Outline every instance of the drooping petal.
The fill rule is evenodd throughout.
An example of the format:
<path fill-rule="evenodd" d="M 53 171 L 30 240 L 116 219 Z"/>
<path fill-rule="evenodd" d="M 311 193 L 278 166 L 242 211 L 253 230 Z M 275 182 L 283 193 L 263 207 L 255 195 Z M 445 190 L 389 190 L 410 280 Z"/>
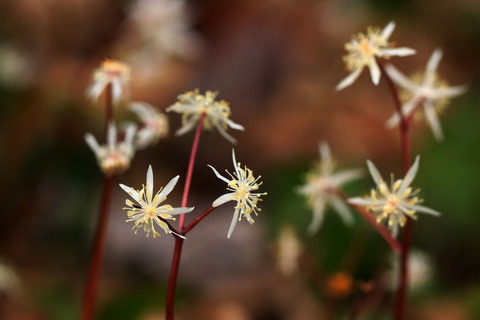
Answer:
<path fill-rule="evenodd" d="M 396 22 L 392 21 L 387 24 L 387 25 L 382 31 L 381 35 L 383 39 L 388 40 L 391 35 L 393 32 L 395 28 L 395 23 Z"/>
<path fill-rule="evenodd" d="M 439 63 L 442 57 L 443 53 L 441 49 L 435 49 L 428 61 L 427 62 L 424 81 L 423 86 L 428 88 L 432 87 L 435 78 Z"/>
<path fill-rule="evenodd" d="M 374 57 L 372 57 L 370 61 L 369 68 L 372 81 L 375 84 L 373 85 L 378 85 L 378 84 L 380 81 L 381 74 L 380 69 Z"/>
<path fill-rule="evenodd" d="M 87 144 L 94 152 L 97 157 L 101 152 L 101 148 L 96 139 L 92 134 L 88 133 L 86 133 L 84 138 Z"/>
<path fill-rule="evenodd" d="M 137 128 L 135 124 L 129 124 L 126 129 L 125 132 L 124 144 L 128 145 L 126 146 L 131 146 L 133 142 L 133 140 L 137 131 Z"/>
<path fill-rule="evenodd" d="M 230 128 L 237 130 L 244 131 L 245 129 L 242 125 L 238 124 L 227 118 L 225 118 L 224 121 Z"/>
<path fill-rule="evenodd" d="M 138 115 L 140 119 L 145 122 L 152 118 L 152 112 L 150 108 L 152 108 L 150 105 L 144 102 L 132 102 L 129 108 Z"/>
<path fill-rule="evenodd" d="M 391 64 L 389 64 L 385 66 L 385 70 L 387 73 L 396 84 L 400 86 L 409 91 L 414 92 L 415 92 L 419 86 L 414 83 L 406 76 L 395 67 Z"/>
<path fill-rule="evenodd" d="M 317 232 L 321 225 L 324 219 L 326 202 L 322 199 L 318 198 L 315 202 L 314 206 L 313 217 L 312 221 L 308 227 L 307 232 L 311 235 L 312 235 Z"/>
<path fill-rule="evenodd" d="M 367 165 L 370 173 L 375 183 L 378 185 L 384 181 L 381 175 L 378 170 L 373 163 L 369 160 L 367 160 Z"/>
<path fill-rule="evenodd" d="M 339 214 L 343 221 L 346 225 L 352 225 L 353 221 L 353 217 L 345 202 L 336 196 L 333 196 L 329 198 L 332 205 Z"/>
<path fill-rule="evenodd" d="M 437 141 L 442 141 L 443 139 L 443 135 L 440 121 L 436 112 L 432 104 L 431 100 L 426 100 L 424 106 L 424 111 L 427 123 L 428 123 L 432 131 L 434 136 Z"/>
<path fill-rule="evenodd" d="M 196 116 L 193 116 L 176 131 L 175 135 L 178 136 L 185 134 L 191 131 L 195 126 L 198 120 L 198 115 L 194 115 Z"/>
<path fill-rule="evenodd" d="M 239 215 L 239 210 L 241 209 L 235 209 L 233 217 L 228 231 L 227 237 L 228 239 L 232 236 L 231 235 L 233 232 L 238 221 Z"/>
<path fill-rule="evenodd" d="M 230 180 L 226 178 L 221 175 L 220 174 L 213 166 L 209 165 L 207 166 L 210 167 L 213 171 L 216 176 L 220 179 L 228 184 L 230 181 Z"/>
<path fill-rule="evenodd" d="M 233 199 L 232 197 L 236 194 L 234 193 L 227 193 L 217 198 L 212 204 L 213 207 L 217 207 L 229 201 L 232 201 Z"/>
<path fill-rule="evenodd" d="M 349 86 L 357 79 L 363 70 L 363 67 L 361 68 L 354 69 L 347 77 L 345 77 L 340 83 L 339 82 L 335 88 L 336 91 L 340 91 Z"/>
<path fill-rule="evenodd" d="M 122 94 L 122 84 L 120 80 L 118 79 L 114 79 L 116 80 L 111 81 L 112 95 L 112 100 L 114 104 L 116 104 L 120 101 Z"/>
<path fill-rule="evenodd" d="M 104 81 L 94 81 L 89 87 L 87 90 L 87 96 L 92 100 L 97 100 L 106 86 L 106 82 Z"/>
<path fill-rule="evenodd" d="M 231 143 L 234 144 L 238 143 L 237 142 L 235 138 L 226 132 L 226 131 L 221 124 L 217 123 L 215 123 L 215 126 L 221 135 Z"/>

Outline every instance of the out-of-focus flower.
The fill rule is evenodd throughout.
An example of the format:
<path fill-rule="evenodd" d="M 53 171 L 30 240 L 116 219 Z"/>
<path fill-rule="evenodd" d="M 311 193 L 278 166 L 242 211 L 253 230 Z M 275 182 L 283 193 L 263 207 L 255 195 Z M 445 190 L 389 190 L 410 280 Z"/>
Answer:
<path fill-rule="evenodd" d="M 138 0 L 133 4 L 131 18 L 137 27 L 143 39 L 143 43 L 153 52 L 156 59 L 164 60 L 167 56 L 176 55 L 186 58 L 190 58 L 194 57 L 198 50 L 198 38 L 193 32 L 188 17 L 186 3 L 182 0 Z"/>
<path fill-rule="evenodd" d="M 22 85 L 26 84 L 31 80 L 33 73 L 33 67 L 31 62 L 26 55 L 19 51 L 15 48 L 7 45 L 0 45 L 0 81 L 10 85 Z"/>
<path fill-rule="evenodd" d="M 155 229 L 155 223 L 167 233 L 173 233 L 180 237 L 184 238 L 183 236 L 172 231 L 169 226 L 164 220 L 175 220 L 174 215 L 184 214 L 192 211 L 194 207 L 179 207 L 175 208 L 167 204 L 159 205 L 164 201 L 174 188 L 180 176 L 173 177 L 164 189 L 160 188 L 158 192 L 153 197 L 153 171 L 150 165 L 147 170 L 146 183 L 139 191 L 122 184 L 119 184 L 121 188 L 131 196 L 135 200 L 137 205 L 127 198 L 125 210 L 127 210 L 128 218 L 127 222 L 133 221 L 136 234 L 139 228 L 143 228 L 148 237 L 151 232 L 154 238 L 161 235 Z"/>
<path fill-rule="evenodd" d="M 19 291 L 21 286 L 21 281 L 18 275 L 14 269 L 6 264 L 0 261 L 0 293 L 5 294 L 13 294 Z"/>
<path fill-rule="evenodd" d="M 344 297 L 352 292 L 353 282 L 351 275 L 347 273 L 343 272 L 338 272 L 329 276 L 326 281 L 326 290 L 329 295 L 337 298 Z"/>
<path fill-rule="evenodd" d="M 118 141 L 117 134 L 117 128 L 113 122 L 109 124 L 107 134 L 107 145 L 99 145 L 97 141 L 93 135 L 88 132 L 85 136 L 85 141 L 94 152 L 101 170 L 107 175 L 113 175 L 122 173 L 129 168 L 132 157 L 133 158 L 135 151 L 134 144 L 134 137 L 137 130 L 135 125 L 128 125 L 126 128 L 124 138 L 122 141 Z"/>
<path fill-rule="evenodd" d="M 105 60 L 99 68 L 94 71 L 92 82 L 87 90 L 87 95 L 92 101 L 97 102 L 104 89 L 109 85 L 111 85 L 112 91 L 112 101 L 114 105 L 118 104 L 123 99 L 129 96 L 129 92 L 128 83 L 130 79 L 131 73 L 130 67 L 124 63 L 116 60 Z"/>
<path fill-rule="evenodd" d="M 392 173 L 391 177 L 391 182 L 389 187 L 373 163 L 367 160 L 367 162 L 370 173 L 377 187 L 371 190 L 370 197 L 361 198 L 357 197 L 348 199 L 349 203 L 366 207 L 370 211 L 376 215 L 377 224 L 384 220 L 388 220 L 388 225 L 395 237 L 398 232 L 398 226 L 404 227 L 408 217 L 416 219 L 416 212 L 420 212 L 438 216 L 441 214 L 437 211 L 420 205 L 423 201 L 417 197 L 418 189 L 414 191 L 410 185 L 415 177 L 419 166 L 419 156 L 417 156 L 415 161 L 408 171 L 403 180 L 401 179 L 395 181 Z"/>
<path fill-rule="evenodd" d="M 152 106 L 146 103 L 142 102 L 133 102 L 129 108 L 142 120 L 144 126 L 138 130 L 135 141 L 135 145 L 137 149 L 142 149 L 148 146 L 155 144 L 161 138 L 165 137 L 168 133 L 169 128 L 168 121 L 166 115 Z"/>
<path fill-rule="evenodd" d="M 408 268 L 409 272 L 408 277 L 408 286 L 411 291 L 416 291 L 421 289 L 428 285 L 433 278 L 434 270 L 431 258 L 425 253 L 418 250 L 411 250 L 408 260 Z M 397 288 L 399 281 L 399 260 L 397 256 L 392 257 L 393 270 L 390 270 L 386 275 L 387 287 L 393 291 Z"/>
<path fill-rule="evenodd" d="M 309 233 L 314 234 L 320 227 L 324 218 L 324 212 L 327 205 L 331 205 L 339 214 L 343 221 L 347 224 L 351 224 L 353 219 L 347 206 L 336 193 L 341 186 L 361 176 L 362 172 L 358 169 L 339 171 L 336 172 L 336 165 L 332 158 L 329 146 L 326 142 L 322 142 L 319 147 L 321 161 L 318 161 L 307 175 L 305 185 L 298 187 L 297 191 L 302 194 L 307 198 L 308 205 L 313 209 L 313 219 L 308 228 Z"/>
<path fill-rule="evenodd" d="M 365 67 L 369 67 L 372 81 L 376 86 L 380 80 L 381 72 L 376 60 L 376 58 L 390 58 L 390 56 L 406 56 L 415 54 L 415 50 L 410 48 L 404 47 L 394 48 L 393 43 L 388 41 L 394 30 L 395 22 L 390 22 L 382 31 L 379 28 L 369 27 L 366 35 L 361 33 L 354 36 L 351 41 L 345 44 L 345 48 L 348 53 L 343 57 L 347 69 L 352 72 L 336 86 L 336 91 L 341 90 L 350 85 L 357 79 Z"/>
<path fill-rule="evenodd" d="M 286 276 L 291 275 L 298 269 L 299 260 L 303 250 L 302 246 L 293 228 L 289 226 L 284 226 L 281 230 L 276 244 L 275 251 L 275 255 L 277 262 L 277 266 L 280 272 Z"/>
<path fill-rule="evenodd" d="M 386 71 L 395 83 L 405 90 L 401 95 L 404 99 L 404 104 L 402 107 L 403 116 L 407 118 L 417 111 L 417 108 L 423 106 L 422 110 L 428 124 L 437 140 L 442 140 L 443 136 L 440 122 L 437 114 L 443 111 L 449 103 L 449 99 L 465 92 L 467 86 L 448 86 L 447 82 L 440 79 L 437 73 L 438 66 L 443 54 L 440 49 L 436 49 L 432 54 L 427 63 L 426 68 L 424 73 L 418 73 L 408 78 L 392 65 L 386 65 Z M 399 114 L 395 113 L 387 122 L 388 127 L 393 127 L 399 124 L 400 120 Z"/>
<path fill-rule="evenodd" d="M 232 150 L 232 156 L 235 172 L 232 174 L 226 171 L 229 175 L 230 179 L 223 177 L 214 167 L 209 165 L 217 177 L 228 184 L 228 189 L 230 192 L 221 196 L 214 201 L 212 205 L 213 207 L 217 207 L 229 201 L 235 201 L 237 202 L 231 224 L 227 236 L 229 239 L 237 223 L 244 216 L 250 224 L 255 223 L 251 216 L 252 212 L 258 215 L 258 211 L 262 211 L 257 206 L 257 202 L 261 201 L 260 197 L 268 193 L 261 193 L 251 192 L 258 190 L 262 182 L 258 182 L 261 176 L 255 178 L 252 171 L 245 166 L 242 170 L 240 162 L 236 161 L 234 150 Z"/>
<path fill-rule="evenodd" d="M 203 125 L 207 130 L 211 130 L 215 128 L 219 131 L 222 136 L 232 143 L 236 143 L 236 140 L 226 132 L 227 127 L 237 130 L 243 131 L 244 127 L 230 120 L 229 118 L 231 114 L 229 105 L 225 100 L 217 101 L 215 100 L 217 93 L 208 90 L 204 96 L 197 90 L 178 95 L 178 101 L 167 109 L 168 112 L 173 111 L 182 114 L 182 126 L 176 133 L 176 135 L 182 135 L 194 129 L 201 116 L 204 115 L 205 117 Z"/>

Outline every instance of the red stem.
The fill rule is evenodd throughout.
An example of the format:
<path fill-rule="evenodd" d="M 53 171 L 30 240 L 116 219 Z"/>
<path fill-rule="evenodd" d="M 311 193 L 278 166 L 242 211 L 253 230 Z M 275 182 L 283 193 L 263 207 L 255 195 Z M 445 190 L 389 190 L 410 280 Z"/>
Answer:
<path fill-rule="evenodd" d="M 104 178 L 103 189 L 99 214 L 91 256 L 89 269 L 88 272 L 81 317 L 82 320 L 89 320 L 93 318 L 100 277 L 101 266 L 105 244 L 106 234 L 108 227 L 108 216 L 110 209 L 114 177 L 110 175 L 105 175 Z M 105 127 L 104 129 L 105 141 L 107 141 L 108 129 L 109 124 L 113 119 L 112 88 L 112 84 L 107 84 L 105 91 Z"/>
<path fill-rule="evenodd" d="M 174 320 L 174 314 L 175 294 L 180 262 L 184 239 L 175 236 L 175 243 L 168 284 L 166 306 L 166 320 Z M 186 207 L 187 205 L 188 197 L 195 160 L 201 134 L 201 132 L 206 114 L 202 113 L 197 126 L 188 166 L 186 179 L 182 198 L 181 207 Z M 179 221 L 179 232 L 184 235 L 185 214 L 181 214 Z"/>
<path fill-rule="evenodd" d="M 400 254 L 400 276 L 398 289 L 394 309 L 394 320 L 403 320 L 405 317 L 406 302 L 407 298 L 408 276 L 408 262 L 409 254 L 413 233 L 413 226 L 412 219 L 407 217 L 406 224 L 404 228 L 403 241 Z M 397 89 L 389 75 L 385 70 L 381 59 L 376 59 L 381 70 L 382 74 L 386 80 L 394 100 L 395 108 L 400 116 L 400 126 L 399 124 L 401 149 L 403 168 L 403 173 L 405 176 L 410 167 L 410 146 L 409 133 L 410 123 L 413 117 L 413 114 L 406 119 L 402 112 L 401 103 Z"/>

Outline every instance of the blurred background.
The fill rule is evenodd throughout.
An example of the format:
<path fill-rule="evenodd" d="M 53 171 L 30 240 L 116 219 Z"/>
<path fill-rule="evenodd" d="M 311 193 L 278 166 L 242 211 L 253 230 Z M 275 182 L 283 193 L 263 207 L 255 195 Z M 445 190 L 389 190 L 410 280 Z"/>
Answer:
<path fill-rule="evenodd" d="M 343 65 L 344 43 L 371 24 L 382 28 L 392 19 L 398 25 L 391 38 L 397 45 L 416 48 L 416 55 L 391 61 L 406 74 L 421 70 L 435 47 L 445 51 L 438 73 L 452 85 L 468 84 L 469 92 L 453 100 L 441 117 L 446 140 L 438 144 L 422 120 L 413 127 L 413 154 L 421 154 L 420 170 L 415 185 L 421 188 L 426 205 L 443 213 L 441 219 L 423 215 L 415 226 L 415 282 L 411 287 L 408 319 L 480 319 L 480 234 L 477 229 L 480 224 L 480 130 L 477 122 L 480 116 L 480 5 L 479 1 L 289 0 L 240 1 L 116 0 L 4 0 L 0 2 L 0 174 L 1 219 L 0 230 L 0 319 L 77 319 L 100 201 L 102 178 L 93 154 L 84 141 L 86 131 L 100 138 L 105 113 L 86 99 L 85 92 L 94 71 L 104 59 L 113 58 L 127 62 L 132 67 L 131 96 L 134 101 L 146 101 L 163 110 L 175 102 L 178 94 L 195 89 L 219 91 L 219 98 L 231 102 L 232 120 L 245 126 L 246 131 L 229 131 L 239 141 L 235 148 L 238 160 L 263 176 L 262 190 L 268 192 L 254 226 L 242 221 L 228 242 L 226 235 L 233 211 L 232 202 L 220 207 L 191 232 L 185 244 L 180 273 L 177 309 L 179 319 L 388 319 L 391 310 L 394 265 L 390 250 L 380 237 L 358 217 L 353 227 L 345 227 L 335 213 L 328 211 L 322 228 L 312 237 L 305 232 L 312 215 L 303 198 L 294 191 L 318 156 L 318 142 L 328 140 L 335 158 L 345 167 L 365 167 L 366 158 L 373 160 L 384 174 L 401 172 L 398 132 L 384 128 L 394 108 L 384 79 L 376 88 L 365 71 L 353 86 L 336 93 L 333 87 L 348 74 Z M 97 311 L 98 319 L 163 319 L 166 284 L 173 246 L 172 237 L 145 238 L 143 233 L 134 234 L 122 208 L 127 194 L 115 187 Z M 184 178 L 194 133 L 175 138 L 181 117 L 168 113 L 171 133 L 154 147 L 137 152 L 130 169 L 116 180 L 130 186 L 141 187 L 149 163 L 153 166 L 158 188 L 178 173 Z M 225 190 L 224 183 L 216 178 L 206 164 L 231 170 L 231 144 L 214 131 L 202 134 L 189 203 L 202 211 Z M 363 179 L 348 185 L 345 191 L 353 196 L 365 194 L 373 184 L 367 174 Z M 182 180 L 169 198 L 171 205 L 179 206 Z M 132 118 L 126 109 L 118 108 L 118 118 Z"/>

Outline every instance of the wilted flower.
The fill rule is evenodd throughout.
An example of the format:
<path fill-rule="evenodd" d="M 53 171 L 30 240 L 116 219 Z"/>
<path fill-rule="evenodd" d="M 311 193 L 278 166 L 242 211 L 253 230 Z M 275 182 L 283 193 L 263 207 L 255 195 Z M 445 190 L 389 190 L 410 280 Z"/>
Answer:
<path fill-rule="evenodd" d="M 231 179 L 226 178 L 219 174 L 215 168 L 209 165 L 217 177 L 228 184 L 227 190 L 232 191 L 221 196 L 214 201 L 212 205 L 213 207 L 217 207 L 229 201 L 237 201 L 232 221 L 227 236 L 229 239 L 236 225 L 237 221 L 240 221 L 242 217 L 245 217 L 250 224 L 255 223 L 251 216 L 252 211 L 256 216 L 261 209 L 257 207 L 257 202 L 262 200 L 259 197 L 267 193 L 261 193 L 251 192 L 257 190 L 262 183 L 257 181 L 262 177 L 260 176 L 255 178 L 252 171 L 245 166 L 242 170 L 241 164 L 236 161 L 234 150 L 232 150 L 232 155 L 235 171 L 232 175 L 227 171 Z"/>
<path fill-rule="evenodd" d="M 167 223 L 163 220 L 175 220 L 174 215 L 184 214 L 192 211 L 194 208 L 181 207 L 175 208 L 167 204 L 160 206 L 161 203 L 166 200 L 178 181 L 179 176 L 174 177 L 164 188 L 160 188 L 158 192 L 153 197 L 153 171 L 151 166 L 148 167 L 146 179 L 146 183 L 139 192 L 130 187 L 120 184 L 120 187 L 126 192 L 135 200 L 137 204 L 127 199 L 125 204 L 129 207 L 124 208 L 127 212 L 129 218 L 126 222 L 134 222 L 135 233 L 142 227 L 148 236 L 152 233 L 154 238 L 161 235 L 155 229 L 155 223 L 167 233 L 173 233 L 180 237 L 184 238 L 183 236 L 171 230 Z"/>
<path fill-rule="evenodd" d="M 133 102 L 129 108 L 140 118 L 144 125 L 137 133 L 135 141 L 135 146 L 139 149 L 155 144 L 159 139 L 165 137 L 168 133 L 169 128 L 168 121 L 166 115 L 152 106 L 146 103 L 142 102 Z"/>
<path fill-rule="evenodd" d="M 131 72 L 130 67 L 124 63 L 114 60 L 105 60 L 99 68 L 94 71 L 92 82 L 87 90 L 88 97 L 94 101 L 98 101 L 99 97 L 106 87 L 110 84 L 112 89 L 112 101 L 115 106 L 120 100 L 128 95 L 128 84 Z"/>
<path fill-rule="evenodd" d="M 289 226 L 286 226 L 281 229 L 276 245 L 275 249 L 275 255 L 277 262 L 277 266 L 281 273 L 285 275 L 290 275 L 294 273 L 298 268 L 299 260 L 303 250 L 302 246 L 293 228 Z"/>
<path fill-rule="evenodd" d="M 343 57 L 347 69 L 352 72 L 336 86 L 336 90 L 341 90 L 350 85 L 357 79 L 365 67 L 369 67 L 372 81 L 376 86 L 380 80 L 381 72 L 376 60 L 376 58 L 388 58 L 391 56 L 406 56 L 414 54 L 416 50 L 405 47 L 394 48 L 393 43 L 388 41 L 395 28 L 395 23 L 391 22 L 382 30 L 370 26 L 367 30 L 367 35 L 360 33 L 353 37 L 351 41 L 345 44 L 345 48 L 348 53 Z"/>
<path fill-rule="evenodd" d="M 348 199 L 349 203 L 362 206 L 366 206 L 367 209 L 375 214 L 377 219 L 377 224 L 384 220 L 388 220 L 388 226 L 395 236 L 398 232 L 398 226 L 404 227 L 408 217 L 416 219 L 416 212 L 420 212 L 430 214 L 438 217 L 440 213 L 432 209 L 417 204 L 424 202 L 417 197 L 419 190 L 413 190 L 410 186 L 417 173 L 419 165 L 419 156 L 417 156 L 415 162 L 408 171 L 403 180 L 401 179 L 395 181 L 392 174 L 389 188 L 386 183 L 373 163 L 367 160 L 368 167 L 374 181 L 377 185 L 376 190 L 372 188 L 370 197 L 361 198 L 357 197 Z"/>
<path fill-rule="evenodd" d="M 221 135 L 234 144 L 236 140 L 226 132 L 227 127 L 234 129 L 243 131 L 244 127 L 230 120 L 229 118 L 231 114 L 229 105 L 225 100 L 215 101 L 217 94 L 217 92 L 207 91 L 205 95 L 201 95 L 197 89 L 180 95 L 178 97 L 178 102 L 168 108 L 167 111 L 173 111 L 182 114 L 182 126 L 175 134 L 180 135 L 185 134 L 193 129 L 203 114 L 205 117 L 203 125 L 208 131 L 215 128 L 219 131 Z"/>
<path fill-rule="evenodd" d="M 427 122 L 437 140 L 441 140 L 443 137 L 441 126 L 437 113 L 442 112 L 448 104 L 450 98 L 461 94 L 466 91 L 466 86 L 450 86 L 444 81 L 438 78 L 437 71 L 439 63 L 442 57 L 442 51 L 437 48 L 432 54 L 427 63 L 424 74 L 415 74 L 410 78 L 407 77 L 392 65 L 386 66 L 386 70 L 393 81 L 405 90 L 402 95 L 405 99 L 402 109 L 403 116 L 407 118 L 421 106 Z M 399 124 L 400 116 L 396 112 L 387 122 L 388 126 L 393 127 Z"/>
<path fill-rule="evenodd" d="M 107 134 L 107 144 L 100 146 L 95 138 L 92 134 L 88 133 L 85 135 L 85 139 L 90 148 L 94 151 L 99 165 L 102 171 L 107 175 L 112 175 L 121 173 L 128 169 L 132 158 L 135 152 L 133 144 L 136 131 L 136 125 L 130 125 L 126 127 L 124 140 L 119 142 L 117 139 L 117 128 L 113 122 L 109 124 Z"/>
<path fill-rule="evenodd" d="M 309 233 L 315 233 L 319 228 L 323 221 L 325 209 L 327 205 L 333 206 L 345 223 L 350 224 L 353 220 L 348 208 L 342 199 L 336 193 L 341 186 L 348 182 L 358 178 L 362 175 L 361 170 L 352 170 L 336 171 L 336 165 L 332 158 L 328 143 L 322 142 L 319 147 L 321 160 L 317 162 L 310 172 L 306 175 L 306 183 L 297 189 L 299 193 L 305 195 L 309 205 L 313 210 L 313 219 L 308 229 Z"/>

